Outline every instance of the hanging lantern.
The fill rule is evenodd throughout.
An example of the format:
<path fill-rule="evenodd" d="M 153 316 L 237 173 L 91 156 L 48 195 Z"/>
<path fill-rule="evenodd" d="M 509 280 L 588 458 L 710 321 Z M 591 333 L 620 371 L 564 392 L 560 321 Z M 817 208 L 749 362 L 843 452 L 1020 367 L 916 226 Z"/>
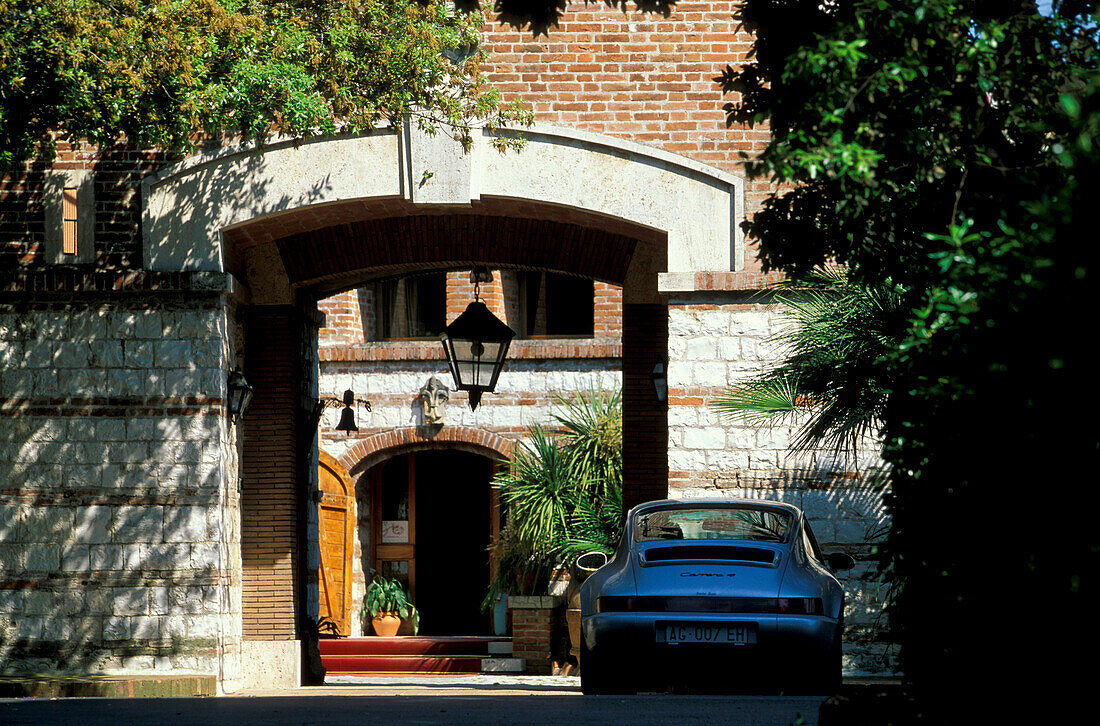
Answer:
<path fill-rule="evenodd" d="M 456 390 L 468 391 L 471 410 L 476 409 L 484 392 L 493 392 L 511 341 L 515 335 L 514 331 L 492 314 L 484 303 L 478 299 L 479 283 L 492 280 L 491 273 L 481 268 L 476 268 L 471 274 L 471 280 L 475 285 L 475 299 L 459 317 L 446 327 L 441 339 L 453 378 Z"/>

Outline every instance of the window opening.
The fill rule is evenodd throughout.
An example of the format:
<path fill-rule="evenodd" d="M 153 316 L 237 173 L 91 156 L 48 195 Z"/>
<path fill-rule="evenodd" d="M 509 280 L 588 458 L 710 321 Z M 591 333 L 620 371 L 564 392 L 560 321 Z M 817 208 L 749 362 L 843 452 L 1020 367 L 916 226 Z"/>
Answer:
<path fill-rule="evenodd" d="M 374 291 L 377 339 L 436 338 L 443 333 L 446 323 L 446 273 L 432 273 L 376 283 Z"/>
<path fill-rule="evenodd" d="M 524 324 L 524 337 L 591 337 L 594 333 L 594 286 L 592 280 L 553 273 L 534 273 L 524 273 L 521 279 L 521 303 L 524 309 L 521 318 Z"/>

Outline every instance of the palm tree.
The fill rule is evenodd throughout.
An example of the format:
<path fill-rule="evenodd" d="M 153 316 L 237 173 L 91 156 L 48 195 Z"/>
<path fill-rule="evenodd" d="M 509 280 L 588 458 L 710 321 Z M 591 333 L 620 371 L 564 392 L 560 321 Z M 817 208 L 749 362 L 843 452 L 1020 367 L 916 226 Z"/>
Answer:
<path fill-rule="evenodd" d="M 483 605 L 488 608 L 500 593 L 545 588 L 551 570 L 571 566 L 577 556 L 593 549 L 611 553 L 622 530 L 622 426 L 621 393 L 594 389 L 570 399 L 558 397 L 559 410 L 552 415 L 563 429 L 556 436 L 537 424 L 528 429 L 528 441 L 518 445 L 508 469 L 497 477 L 493 485 L 498 488 L 508 517 L 496 544 L 498 570 Z"/>
<path fill-rule="evenodd" d="M 818 269 L 803 279 L 786 282 L 775 288 L 774 300 L 784 306 L 793 326 L 776 340 L 787 349 L 784 358 L 755 378 L 729 390 L 712 404 L 724 419 L 757 427 L 802 421 L 793 448 L 797 450 L 828 448 L 838 451 L 855 451 L 864 438 L 873 434 L 885 406 L 891 378 L 886 362 L 886 354 L 896 349 L 906 328 L 910 307 L 905 304 L 904 290 L 892 284 L 864 284 L 852 280 L 843 268 Z"/>

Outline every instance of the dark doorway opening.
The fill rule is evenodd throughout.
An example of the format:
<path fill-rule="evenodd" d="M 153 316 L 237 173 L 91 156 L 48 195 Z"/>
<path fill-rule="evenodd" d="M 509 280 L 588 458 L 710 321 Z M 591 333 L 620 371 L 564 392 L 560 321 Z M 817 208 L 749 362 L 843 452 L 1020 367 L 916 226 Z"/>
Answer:
<path fill-rule="evenodd" d="M 455 635 L 483 635 L 491 632 L 490 616 L 479 609 L 489 581 L 490 503 L 490 459 L 475 454 L 455 451 L 415 453 L 416 484 L 415 489 L 417 518 L 416 545 L 417 552 L 416 605 L 421 615 L 421 634 L 432 636 Z"/>

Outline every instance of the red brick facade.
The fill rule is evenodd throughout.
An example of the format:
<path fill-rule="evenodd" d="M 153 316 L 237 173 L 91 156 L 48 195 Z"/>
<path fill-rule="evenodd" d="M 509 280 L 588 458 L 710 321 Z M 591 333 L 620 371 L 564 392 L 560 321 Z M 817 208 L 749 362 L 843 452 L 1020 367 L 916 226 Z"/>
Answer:
<path fill-rule="evenodd" d="M 727 64 L 736 67 L 746 61 L 753 40 L 734 17 L 739 4 L 736 0 L 703 2 L 679 2 L 671 6 L 671 14 L 646 13 L 629 4 L 627 11 L 600 3 L 569 2 L 559 24 L 539 38 L 498 24 L 483 36 L 483 45 L 490 50 L 489 77 L 507 98 L 523 98 L 535 112 L 537 123 L 582 129 L 658 147 L 742 176 L 745 156 L 759 153 L 770 140 L 766 125 L 751 128 L 727 126 L 723 106 L 737 98 L 735 94 L 724 95 L 715 81 Z M 765 181 L 746 184 L 748 209 L 755 209 L 772 187 Z M 750 254 L 745 261 L 751 270 L 757 261 Z"/>

